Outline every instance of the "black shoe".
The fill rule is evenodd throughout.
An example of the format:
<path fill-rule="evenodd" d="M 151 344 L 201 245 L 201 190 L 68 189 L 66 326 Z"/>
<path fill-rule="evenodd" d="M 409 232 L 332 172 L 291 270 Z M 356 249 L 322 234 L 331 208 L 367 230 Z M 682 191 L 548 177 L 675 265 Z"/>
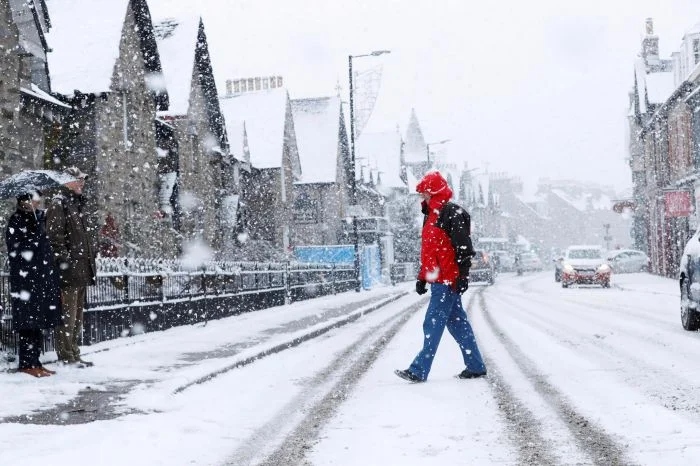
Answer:
<path fill-rule="evenodd" d="M 90 361 L 86 361 L 79 358 L 77 362 L 83 365 L 85 366 L 83 367 L 90 367 L 94 366 L 94 363 Z"/>
<path fill-rule="evenodd" d="M 486 372 L 478 373 L 469 371 L 466 369 L 456 376 L 461 379 L 470 379 L 483 377 L 487 375 L 487 373 Z"/>
<path fill-rule="evenodd" d="M 424 382 L 424 381 L 414 374 L 412 373 L 408 370 L 395 370 L 394 373 L 401 378 L 408 381 L 413 383 L 417 383 Z"/>

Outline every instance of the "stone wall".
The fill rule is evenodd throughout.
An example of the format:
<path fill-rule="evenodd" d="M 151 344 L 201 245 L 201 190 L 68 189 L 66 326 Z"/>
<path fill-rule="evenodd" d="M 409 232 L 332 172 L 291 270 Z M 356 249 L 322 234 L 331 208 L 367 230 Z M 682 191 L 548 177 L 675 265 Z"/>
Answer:
<path fill-rule="evenodd" d="M 195 85 L 191 91 L 189 112 L 186 118 L 175 120 L 176 136 L 179 146 L 179 191 L 182 209 L 181 226 L 180 231 L 185 241 L 200 238 L 216 251 L 220 251 L 223 246 L 222 224 L 219 214 L 221 206 L 222 186 L 222 156 L 212 150 L 217 146 L 216 137 L 211 133 L 203 93 L 199 86 Z M 193 82 L 198 82 L 195 75 Z"/>

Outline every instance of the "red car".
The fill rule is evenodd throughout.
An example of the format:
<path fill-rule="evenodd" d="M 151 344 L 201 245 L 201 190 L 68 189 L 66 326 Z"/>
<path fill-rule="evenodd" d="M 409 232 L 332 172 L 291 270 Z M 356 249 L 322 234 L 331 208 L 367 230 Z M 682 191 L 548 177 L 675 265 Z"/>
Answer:
<path fill-rule="evenodd" d="M 609 288 L 612 270 L 605 260 L 602 248 L 598 246 L 572 246 L 567 249 L 562 265 L 561 277 L 562 287 L 567 288 L 572 285 L 579 284 L 599 285 L 605 288 Z"/>

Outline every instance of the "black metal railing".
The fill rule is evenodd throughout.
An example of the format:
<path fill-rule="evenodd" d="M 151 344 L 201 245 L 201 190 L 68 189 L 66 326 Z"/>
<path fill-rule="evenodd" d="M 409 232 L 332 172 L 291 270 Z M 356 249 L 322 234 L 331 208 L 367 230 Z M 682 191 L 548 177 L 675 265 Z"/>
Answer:
<path fill-rule="evenodd" d="M 157 330 L 219 318 L 324 295 L 338 293 L 354 289 L 357 281 L 352 264 L 261 263 L 253 262 L 209 262 L 195 269 L 185 267 L 182 262 L 171 260 L 153 260 L 118 258 L 100 258 L 98 262 L 98 271 L 95 286 L 88 287 L 84 321 L 83 344 L 90 344 L 132 334 Z M 7 264 L 0 273 L 0 349 L 14 351 L 17 342 L 13 331 L 9 295 Z M 45 350 L 53 350 L 53 341 L 46 332 Z"/>

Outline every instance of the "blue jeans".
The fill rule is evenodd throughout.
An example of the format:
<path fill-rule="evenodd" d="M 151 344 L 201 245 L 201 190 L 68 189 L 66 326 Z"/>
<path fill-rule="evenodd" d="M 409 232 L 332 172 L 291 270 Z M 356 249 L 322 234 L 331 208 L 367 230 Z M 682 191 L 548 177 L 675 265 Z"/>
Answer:
<path fill-rule="evenodd" d="M 462 353 L 463 359 L 467 370 L 474 373 L 485 373 L 486 369 L 477 345 L 474 334 L 461 301 L 461 295 L 448 285 L 435 283 L 431 285 L 431 296 L 423 325 L 424 339 L 423 347 L 409 367 L 409 371 L 423 380 L 427 379 L 438 347 L 445 328 L 446 327 L 459 346 Z"/>

